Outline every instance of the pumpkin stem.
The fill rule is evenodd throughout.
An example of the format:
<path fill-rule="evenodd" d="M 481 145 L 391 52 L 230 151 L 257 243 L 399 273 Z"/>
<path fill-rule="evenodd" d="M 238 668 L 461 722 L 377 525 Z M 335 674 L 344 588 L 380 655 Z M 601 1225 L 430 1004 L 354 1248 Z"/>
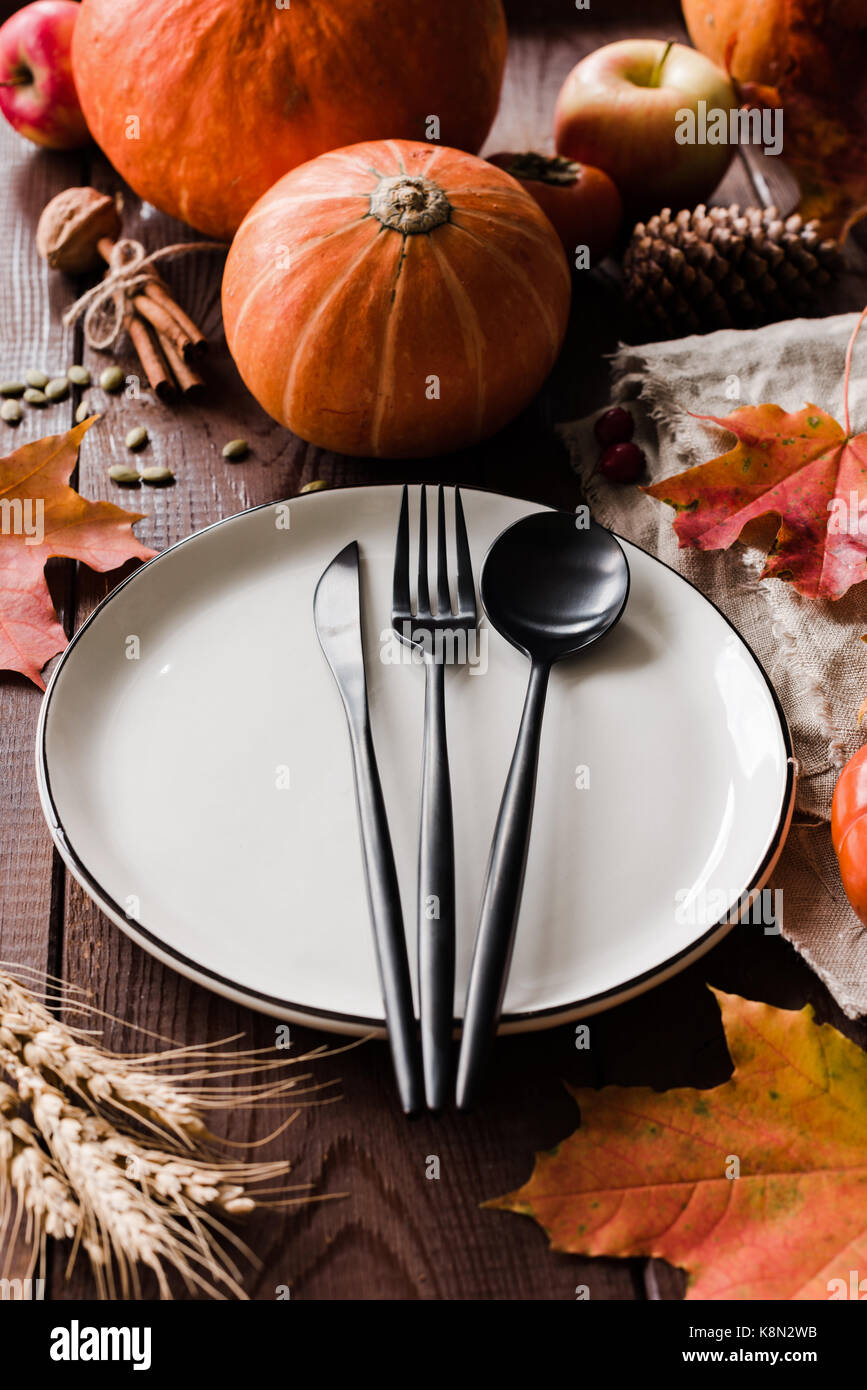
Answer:
<path fill-rule="evenodd" d="M 408 235 L 427 233 L 449 220 L 451 207 L 443 190 L 434 182 L 421 176 L 398 175 L 381 179 L 370 198 L 370 212 L 384 226 Z"/>

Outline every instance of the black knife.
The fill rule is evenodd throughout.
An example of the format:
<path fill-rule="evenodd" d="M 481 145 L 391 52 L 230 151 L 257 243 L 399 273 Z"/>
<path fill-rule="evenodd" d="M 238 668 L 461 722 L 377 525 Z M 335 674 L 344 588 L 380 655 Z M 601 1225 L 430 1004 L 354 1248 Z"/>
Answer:
<path fill-rule="evenodd" d="M 421 1058 L 397 876 L 370 726 L 362 641 L 358 543 L 354 540 L 336 556 L 319 579 L 314 597 L 314 621 L 320 644 L 336 681 L 347 717 L 353 760 L 356 795 L 367 891 L 390 1046 L 402 1107 L 406 1114 L 415 1114 L 425 1106 Z"/>

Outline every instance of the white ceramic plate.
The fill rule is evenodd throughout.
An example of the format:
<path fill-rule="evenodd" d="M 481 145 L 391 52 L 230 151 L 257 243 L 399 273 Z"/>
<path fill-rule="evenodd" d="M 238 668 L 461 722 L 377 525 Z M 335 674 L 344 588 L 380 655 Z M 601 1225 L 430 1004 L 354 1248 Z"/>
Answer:
<path fill-rule="evenodd" d="M 393 548 L 401 489 L 381 485 L 316 494 L 242 513 L 193 535 L 145 565 L 113 591 L 76 635 L 54 673 L 41 712 L 36 765 L 45 813 L 65 863 L 103 910 L 142 947 L 191 978 L 269 1014 L 350 1034 L 381 1028 L 383 1019 L 365 897 L 347 733 L 339 696 L 313 630 L 312 597 L 320 573 L 347 541 L 359 539 L 371 718 L 399 874 L 412 965 L 424 674 L 388 636 Z M 788 732 L 772 689 L 750 650 L 716 609 L 676 573 L 626 542 L 632 589 L 624 617 L 608 638 L 553 672 L 544 726 L 532 840 L 502 1031 L 546 1027 L 611 1005 L 682 969 L 729 929 L 723 916 L 768 876 L 789 823 L 794 781 Z M 458 961 L 456 1015 L 460 1015 L 490 838 L 516 734 L 529 668 L 524 658 L 486 625 L 474 668 L 455 668 L 447 674 L 447 706 L 457 851 Z M 476 578 L 489 545 L 506 526 L 539 506 L 495 494 L 463 489 Z"/>

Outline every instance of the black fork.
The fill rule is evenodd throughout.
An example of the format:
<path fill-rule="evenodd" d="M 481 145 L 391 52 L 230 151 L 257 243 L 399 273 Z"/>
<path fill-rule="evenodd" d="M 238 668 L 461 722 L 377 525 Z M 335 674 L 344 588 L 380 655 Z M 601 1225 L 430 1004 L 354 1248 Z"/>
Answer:
<path fill-rule="evenodd" d="M 445 665 L 465 661 L 468 635 L 477 625 L 475 589 L 464 515 L 459 489 L 455 488 L 456 579 L 457 609 L 453 613 L 450 594 L 443 487 L 439 485 L 437 504 L 437 613 L 432 612 L 429 592 L 426 488 L 420 488 L 417 605 L 413 614 L 410 593 L 409 499 L 406 484 L 403 489 L 395 552 L 392 623 L 399 638 L 422 654 L 426 672 L 424 740 L 418 875 L 418 949 L 421 1032 L 426 1101 L 431 1110 L 442 1109 L 449 1092 L 454 999 L 455 949 L 455 883 L 453 821 L 445 717 Z"/>

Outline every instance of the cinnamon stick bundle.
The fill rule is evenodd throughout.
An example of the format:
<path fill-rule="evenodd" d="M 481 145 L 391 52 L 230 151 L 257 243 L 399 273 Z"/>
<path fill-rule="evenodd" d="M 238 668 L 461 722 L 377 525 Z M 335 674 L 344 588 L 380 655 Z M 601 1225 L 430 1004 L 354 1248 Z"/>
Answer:
<path fill-rule="evenodd" d="M 127 330 L 151 387 L 162 400 L 173 400 L 178 388 L 185 396 L 205 385 L 203 379 L 190 364 L 200 358 L 207 349 L 207 340 L 196 325 L 174 300 L 165 286 L 155 275 L 141 287 L 141 292 L 133 296 L 133 310 L 127 323 Z M 110 237 L 101 237 L 96 245 L 103 258 L 109 264 L 115 243 Z"/>
<path fill-rule="evenodd" d="M 121 201 L 90 187 L 66 189 L 52 198 L 42 211 L 37 229 L 37 248 L 50 267 L 78 275 L 97 266 L 101 257 L 109 266 L 101 283 L 84 292 L 66 311 L 63 322 L 71 324 L 84 314 L 84 340 L 97 351 L 108 351 L 123 328 L 127 330 L 149 384 L 162 400 L 170 400 L 179 388 L 185 395 L 204 384 L 194 365 L 208 347 L 204 335 L 174 299 L 154 268 L 157 261 L 197 250 L 222 250 L 221 242 L 196 242 L 167 246 L 148 255 L 139 241 L 121 237 Z"/>

